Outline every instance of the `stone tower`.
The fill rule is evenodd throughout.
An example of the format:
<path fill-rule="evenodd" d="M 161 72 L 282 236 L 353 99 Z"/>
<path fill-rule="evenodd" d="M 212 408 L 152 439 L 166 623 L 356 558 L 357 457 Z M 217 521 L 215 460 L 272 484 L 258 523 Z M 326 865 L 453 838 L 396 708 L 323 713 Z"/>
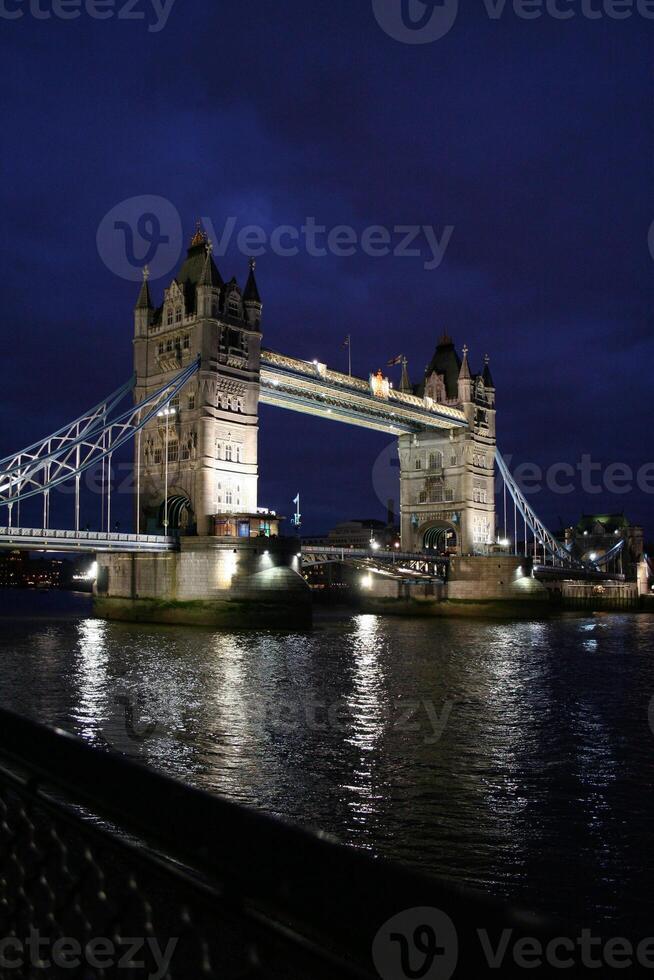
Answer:
<path fill-rule="evenodd" d="M 463 358 L 459 358 L 451 338 L 445 335 L 440 340 L 422 381 L 414 391 L 426 400 L 460 408 L 466 416 L 467 426 L 447 433 L 429 432 L 401 436 L 399 440 L 400 471 L 401 529 L 403 547 L 414 552 L 425 548 L 469 554 L 484 554 L 495 540 L 494 466 L 496 439 L 495 416 L 495 389 L 487 357 L 482 372 L 474 376 L 470 371 L 467 348 L 463 347 Z"/>
<path fill-rule="evenodd" d="M 234 278 L 225 284 L 213 259 L 211 245 L 199 226 L 179 271 L 164 293 L 162 306 L 154 307 L 145 273 L 135 310 L 134 328 L 135 397 L 137 402 L 173 378 L 182 369 L 200 356 L 200 372 L 189 382 L 167 414 L 158 416 L 143 431 L 140 440 L 135 440 L 136 464 L 140 471 L 140 530 L 161 533 L 167 516 L 169 532 L 178 528 L 197 529 L 198 535 L 208 534 L 214 515 L 255 514 L 257 509 L 259 379 L 262 305 L 255 278 L 254 261 L 250 263 L 249 277 L 243 292 Z"/>

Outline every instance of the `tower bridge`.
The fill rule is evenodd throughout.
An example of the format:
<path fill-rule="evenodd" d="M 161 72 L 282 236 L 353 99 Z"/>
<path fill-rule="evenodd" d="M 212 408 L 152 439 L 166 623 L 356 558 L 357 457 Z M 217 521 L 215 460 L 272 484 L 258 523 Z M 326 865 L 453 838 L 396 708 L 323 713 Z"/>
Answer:
<path fill-rule="evenodd" d="M 244 287 L 221 277 L 205 234 L 198 228 L 181 267 L 157 306 L 153 302 L 146 269 L 134 312 L 134 377 L 82 416 L 31 446 L 0 461 L 0 506 L 8 516 L 0 530 L 0 548 L 94 551 L 100 556 L 99 605 L 110 616 L 113 602 L 147 618 L 161 618 L 157 602 L 186 608 L 192 621 L 193 606 L 201 606 L 198 621 L 211 621 L 217 607 L 256 603 L 296 611 L 306 603 L 306 586 L 300 574 L 302 563 L 335 559 L 271 533 L 276 517 L 258 506 L 259 404 L 266 404 L 380 432 L 396 439 L 400 469 L 400 515 L 403 564 L 409 576 L 444 579 L 443 551 L 456 557 L 460 573 L 462 556 L 493 559 L 498 569 L 511 555 L 498 555 L 498 539 L 510 539 L 515 569 L 527 555 L 552 568 L 572 570 L 584 567 L 546 528 L 515 483 L 496 446 L 496 392 L 487 356 L 478 374 L 471 369 L 467 347 L 459 354 L 450 336 L 441 337 L 422 379 L 412 385 L 405 369 L 398 389 L 378 370 L 364 379 L 262 347 L 262 304 L 252 260 Z M 112 456 L 128 442 L 133 446 L 135 486 L 134 534 L 112 534 Z M 92 467 L 101 471 L 102 525 L 99 532 L 81 530 L 80 519 L 81 476 Z M 50 529 L 51 494 L 65 483 L 73 486 L 72 530 Z M 343 559 L 396 576 L 384 555 L 349 555 Z M 24 527 L 26 503 L 42 505 L 41 528 Z M 496 472 L 503 486 L 503 513 L 496 517 Z M 614 556 L 605 554 L 591 563 L 596 571 Z M 512 579 L 507 566 L 495 579 Z"/>

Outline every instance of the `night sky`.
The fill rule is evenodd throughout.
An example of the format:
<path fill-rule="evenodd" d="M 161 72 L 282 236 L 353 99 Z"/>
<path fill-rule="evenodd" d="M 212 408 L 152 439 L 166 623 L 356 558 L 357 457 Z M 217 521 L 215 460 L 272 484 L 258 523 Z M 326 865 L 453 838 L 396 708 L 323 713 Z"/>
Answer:
<path fill-rule="evenodd" d="M 222 277 L 246 280 L 247 259 L 233 239 L 247 225 L 300 227 L 313 217 L 317 225 L 390 228 L 413 225 L 454 229 L 441 265 L 427 269 L 431 254 L 424 235 L 414 244 L 421 256 L 309 256 L 301 240 L 293 258 L 267 252 L 256 259 L 266 347 L 347 369 L 343 338 L 351 333 L 354 373 L 365 376 L 402 352 L 418 382 L 442 332 L 469 346 L 474 371 L 490 353 L 498 400 L 498 444 L 514 463 L 578 463 L 584 453 L 599 464 L 626 463 L 635 470 L 652 460 L 652 271 L 648 232 L 654 218 L 651 61 L 654 20 L 599 18 L 576 18 L 521 20 L 508 5 L 501 19 L 490 19 L 482 2 L 467 2 L 448 34 L 432 43 L 406 44 L 388 35 L 376 21 L 371 0 L 281 0 L 177 0 L 160 31 L 151 0 L 137 0 L 146 20 L 92 19 L 85 11 L 77 20 L 37 19 L 20 0 L 5 0 L 4 10 L 23 10 L 22 19 L 0 19 L 2 131 L 2 384 L 0 390 L 0 456 L 63 424 L 131 374 L 132 311 L 139 285 L 106 266 L 97 247 L 98 230 L 105 215 L 127 198 L 154 195 L 166 198 L 182 219 L 185 246 L 198 216 L 209 218 L 218 236 L 231 216 L 237 228 L 226 256 L 215 255 Z M 302 492 L 306 533 L 323 532 L 342 517 L 383 516 L 388 480 L 372 481 L 374 463 L 390 442 L 384 436 L 277 409 L 261 409 L 259 502 L 289 514 L 296 491 Z M 587 494 L 543 494 L 529 498 L 547 522 L 572 521 L 583 511 L 624 511 L 654 536 L 652 493 Z M 150 283 L 158 303 L 173 271 Z"/>

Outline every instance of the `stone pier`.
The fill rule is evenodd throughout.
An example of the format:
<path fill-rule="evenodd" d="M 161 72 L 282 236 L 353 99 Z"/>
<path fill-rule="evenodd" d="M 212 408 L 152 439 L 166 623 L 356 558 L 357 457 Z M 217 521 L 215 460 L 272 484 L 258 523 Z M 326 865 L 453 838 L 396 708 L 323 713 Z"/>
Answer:
<path fill-rule="evenodd" d="M 532 576 L 532 567 L 530 559 L 502 556 L 457 557 L 451 560 L 447 582 L 443 584 L 404 580 L 395 580 L 372 574 L 362 597 L 362 606 L 366 611 L 402 615 L 455 616 L 487 616 L 491 618 L 527 618 L 548 615 L 550 611 L 550 598 L 547 589 Z"/>
<path fill-rule="evenodd" d="M 93 609 L 97 616 L 110 619 L 159 623 L 215 626 L 235 629 L 305 627 L 311 624 L 310 591 L 300 572 L 299 542 L 292 538 L 268 539 L 262 537 L 239 541 L 208 536 L 180 538 L 180 552 L 156 554 L 106 554 L 98 557 L 98 577 Z"/>

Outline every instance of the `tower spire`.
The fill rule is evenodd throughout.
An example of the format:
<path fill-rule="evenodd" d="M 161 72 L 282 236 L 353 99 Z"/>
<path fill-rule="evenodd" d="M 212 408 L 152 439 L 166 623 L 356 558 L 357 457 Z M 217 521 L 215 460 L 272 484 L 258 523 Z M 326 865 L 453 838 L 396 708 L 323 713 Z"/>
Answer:
<path fill-rule="evenodd" d="M 150 275 L 149 267 L 145 265 L 142 271 L 143 280 L 140 289 L 136 305 L 134 310 L 152 310 L 153 308 L 148 282 Z"/>
<path fill-rule="evenodd" d="M 460 370 L 459 375 L 459 380 L 464 380 L 468 381 L 471 380 L 471 375 L 469 367 L 468 358 L 469 349 L 466 343 L 463 347 L 463 359 Z"/>
<path fill-rule="evenodd" d="M 408 372 L 408 359 L 403 355 L 402 362 L 402 372 L 400 386 L 400 391 L 407 393 L 413 393 L 413 387 L 410 380 Z"/>
<path fill-rule="evenodd" d="M 487 353 L 484 358 L 484 367 L 482 377 L 484 384 L 487 388 L 495 388 L 489 365 L 490 359 L 489 355 Z"/>
<path fill-rule="evenodd" d="M 250 258 L 249 263 L 249 273 L 243 294 L 243 301 L 249 325 L 256 329 L 260 329 L 261 316 L 263 307 L 256 280 L 255 274 L 256 262 L 254 258 Z"/>

